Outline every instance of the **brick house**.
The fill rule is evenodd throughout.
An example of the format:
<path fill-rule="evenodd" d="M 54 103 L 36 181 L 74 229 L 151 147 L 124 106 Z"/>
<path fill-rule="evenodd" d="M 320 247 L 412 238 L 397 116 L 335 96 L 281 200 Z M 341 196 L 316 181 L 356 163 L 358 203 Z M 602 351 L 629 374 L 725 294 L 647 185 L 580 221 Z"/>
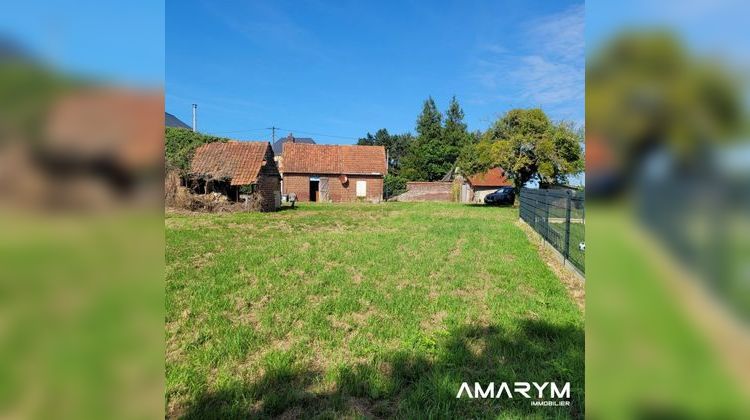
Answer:
<path fill-rule="evenodd" d="M 261 197 L 261 211 L 274 211 L 280 207 L 281 191 L 280 186 L 281 176 L 274 159 L 274 155 L 271 145 L 267 142 L 249 142 L 229 141 L 227 142 L 215 142 L 203 145 L 196 149 L 191 165 L 189 176 L 192 189 L 197 193 L 207 193 L 218 192 L 227 196 L 229 200 L 238 201 L 241 194 L 259 193 Z"/>
<path fill-rule="evenodd" d="M 298 201 L 350 202 L 359 200 L 370 201 L 381 201 L 383 194 L 383 181 L 387 170 L 385 149 L 381 146 L 351 146 L 306 144 L 291 142 L 284 144 L 281 168 L 284 180 L 282 186 L 283 194 L 295 193 Z"/>

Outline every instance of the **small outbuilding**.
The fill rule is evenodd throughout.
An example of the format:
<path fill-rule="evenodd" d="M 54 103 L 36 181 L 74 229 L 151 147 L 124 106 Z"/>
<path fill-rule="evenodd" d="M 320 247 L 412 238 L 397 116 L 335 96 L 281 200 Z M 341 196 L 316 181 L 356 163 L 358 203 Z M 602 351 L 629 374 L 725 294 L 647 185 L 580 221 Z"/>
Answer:
<path fill-rule="evenodd" d="M 381 146 L 335 145 L 322 145 L 288 142 L 284 144 L 281 162 L 281 169 L 284 180 L 282 186 L 284 195 L 295 193 L 298 201 L 348 202 L 357 201 L 381 201 L 383 194 L 383 182 L 387 169 L 385 148 Z"/>
<path fill-rule="evenodd" d="M 470 201 L 479 202 L 483 202 L 485 196 L 497 190 L 498 188 L 506 186 L 513 186 L 513 182 L 506 178 L 503 168 L 497 167 L 482 173 L 471 176 L 467 179 L 467 183 L 471 190 L 472 198 Z"/>
<path fill-rule="evenodd" d="M 269 142 L 249 142 L 229 141 L 227 142 L 215 142 L 203 145 L 197 148 L 193 157 L 189 177 L 189 182 L 192 190 L 196 193 L 208 194 L 217 192 L 222 194 L 232 201 L 239 201 L 242 195 L 259 194 L 261 211 L 273 211 L 279 208 L 281 204 L 281 176 L 275 161 L 273 151 Z"/>

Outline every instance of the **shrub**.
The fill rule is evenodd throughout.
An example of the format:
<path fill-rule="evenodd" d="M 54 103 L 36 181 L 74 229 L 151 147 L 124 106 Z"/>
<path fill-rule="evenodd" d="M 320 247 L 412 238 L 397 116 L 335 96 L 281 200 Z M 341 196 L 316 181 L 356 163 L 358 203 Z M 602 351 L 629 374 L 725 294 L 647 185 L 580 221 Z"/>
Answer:
<path fill-rule="evenodd" d="M 407 180 L 405 178 L 388 174 L 384 178 L 384 198 L 387 199 L 394 196 L 401 194 L 406 191 L 406 184 Z"/>

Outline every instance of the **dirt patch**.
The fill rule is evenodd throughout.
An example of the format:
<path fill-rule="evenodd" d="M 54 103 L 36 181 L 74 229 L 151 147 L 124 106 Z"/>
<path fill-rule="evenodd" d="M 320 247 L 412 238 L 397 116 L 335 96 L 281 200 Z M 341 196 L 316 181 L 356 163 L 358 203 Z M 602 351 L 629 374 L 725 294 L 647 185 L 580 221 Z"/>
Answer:
<path fill-rule="evenodd" d="M 269 352 L 271 350 L 281 351 L 285 352 L 290 350 L 294 346 L 295 341 L 289 332 L 284 337 L 272 340 L 268 347 Z"/>
<path fill-rule="evenodd" d="M 533 297 L 537 295 L 537 294 L 536 290 L 532 287 L 525 283 L 520 283 L 517 288 L 517 289 L 520 293 L 521 294 L 526 297 Z"/>
<path fill-rule="evenodd" d="M 354 274 L 352 278 L 352 282 L 355 284 L 359 284 L 361 283 L 363 279 L 361 274 L 358 272 Z"/>
<path fill-rule="evenodd" d="M 298 407 L 293 407 L 288 409 L 278 416 L 277 419 L 282 420 L 286 420 L 299 419 L 304 418 L 302 408 Z"/>
<path fill-rule="evenodd" d="M 207 252 L 203 254 L 195 256 L 191 260 L 191 264 L 193 268 L 198 269 L 202 268 L 208 265 L 213 262 L 213 257 L 216 255 L 212 252 Z"/>
<path fill-rule="evenodd" d="M 377 313 L 374 309 L 369 309 L 363 312 L 356 312 L 351 314 L 350 317 L 354 324 L 358 326 L 362 326 L 366 325 L 370 318 L 376 315 Z"/>
<path fill-rule="evenodd" d="M 462 252 L 462 247 L 466 244 L 467 240 L 463 237 L 462 237 L 457 240 L 457 241 L 453 249 L 450 254 L 450 258 L 454 259 L 460 256 Z"/>
<path fill-rule="evenodd" d="M 526 235 L 530 243 L 535 245 L 541 258 L 545 263 L 560 280 L 564 285 L 570 297 L 583 313 L 585 310 L 585 284 L 578 276 L 571 272 L 569 268 L 566 268 L 551 249 L 544 245 L 543 241 L 536 232 L 524 223 L 517 221 L 516 224 Z"/>
<path fill-rule="evenodd" d="M 474 339 L 470 339 L 466 340 L 466 347 L 472 354 L 476 358 L 480 358 L 485 352 L 487 348 L 487 343 L 485 339 L 481 338 Z"/>
<path fill-rule="evenodd" d="M 235 300 L 234 312 L 229 317 L 230 319 L 235 321 L 242 325 L 249 325 L 256 329 L 256 330 L 260 328 L 260 321 L 258 318 L 258 312 L 264 308 L 270 300 L 269 295 L 264 295 L 256 301 L 249 301 L 243 297 L 237 297 Z"/>
<path fill-rule="evenodd" d="M 431 289 L 428 294 L 428 299 L 433 300 L 433 301 L 438 299 L 439 298 L 441 294 L 439 291 L 432 289 Z"/>
<path fill-rule="evenodd" d="M 372 406 L 371 402 L 367 399 L 363 398 L 357 398 L 353 397 L 349 399 L 349 405 L 357 414 L 362 416 L 366 418 L 375 418 L 375 417 L 372 411 Z"/>
<path fill-rule="evenodd" d="M 505 254 L 501 256 L 502 261 L 507 263 L 511 263 L 515 262 L 517 258 L 515 255 L 509 254 Z"/>
<path fill-rule="evenodd" d="M 333 328 L 345 331 L 351 331 L 353 328 L 350 324 L 342 320 L 335 316 L 331 315 L 330 314 L 327 318 Z"/>
<path fill-rule="evenodd" d="M 448 314 L 446 311 L 439 311 L 441 312 L 434 313 L 431 317 L 426 319 L 422 321 L 420 325 L 424 331 L 431 332 L 429 331 L 434 331 L 441 328 L 445 319 L 447 318 Z"/>
<path fill-rule="evenodd" d="M 253 286 L 257 285 L 258 279 L 255 273 L 249 272 L 244 265 L 240 265 L 239 270 L 239 274 L 241 278 L 247 281 L 248 285 Z"/>

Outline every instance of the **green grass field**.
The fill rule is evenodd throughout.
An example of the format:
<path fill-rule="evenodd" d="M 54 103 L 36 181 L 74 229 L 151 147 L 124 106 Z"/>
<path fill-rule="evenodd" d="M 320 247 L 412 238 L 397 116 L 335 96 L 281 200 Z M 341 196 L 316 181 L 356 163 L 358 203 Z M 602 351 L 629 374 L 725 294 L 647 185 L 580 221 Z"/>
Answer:
<path fill-rule="evenodd" d="M 390 203 L 378 205 L 305 205 L 271 214 L 166 214 L 166 415 L 191 418 L 305 417 L 496 418 L 581 416 L 584 410 L 584 321 L 581 313 L 516 224 L 518 209 L 435 203 Z M 571 382 L 570 407 L 535 407 L 526 399 L 456 399 L 457 390 L 462 382 Z"/>

